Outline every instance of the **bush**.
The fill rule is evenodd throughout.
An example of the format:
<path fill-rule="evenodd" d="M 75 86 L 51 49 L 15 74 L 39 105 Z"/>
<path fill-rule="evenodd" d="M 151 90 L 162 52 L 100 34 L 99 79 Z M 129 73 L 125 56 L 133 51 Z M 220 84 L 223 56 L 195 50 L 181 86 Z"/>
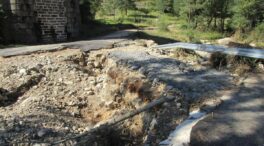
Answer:
<path fill-rule="evenodd" d="M 157 23 L 158 27 L 159 30 L 162 31 L 169 31 L 168 26 L 168 24 L 169 26 L 168 21 L 165 16 L 160 16 Z"/>
<path fill-rule="evenodd" d="M 262 23 L 259 25 L 252 31 L 251 36 L 254 42 L 264 42 L 264 23 Z"/>
<path fill-rule="evenodd" d="M 210 64 L 213 68 L 220 69 L 225 68 L 229 69 L 232 73 L 237 73 L 235 74 L 241 75 L 250 71 L 257 70 L 258 68 L 258 63 L 260 62 L 264 62 L 264 61 L 260 59 L 256 59 L 247 57 L 237 56 L 227 55 L 220 53 L 213 53 L 210 58 L 209 60 Z"/>

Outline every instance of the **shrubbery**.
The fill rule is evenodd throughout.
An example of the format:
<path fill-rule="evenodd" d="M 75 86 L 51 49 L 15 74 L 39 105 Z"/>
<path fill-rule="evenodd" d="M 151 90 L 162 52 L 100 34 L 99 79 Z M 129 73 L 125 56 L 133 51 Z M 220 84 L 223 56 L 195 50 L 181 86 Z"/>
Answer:
<path fill-rule="evenodd" d="M 252 32 L 251 35 L 253 40 L 251 41 L 258 42 L 264 42 L 264 23 L 262 23 L 256 27 Z"/>

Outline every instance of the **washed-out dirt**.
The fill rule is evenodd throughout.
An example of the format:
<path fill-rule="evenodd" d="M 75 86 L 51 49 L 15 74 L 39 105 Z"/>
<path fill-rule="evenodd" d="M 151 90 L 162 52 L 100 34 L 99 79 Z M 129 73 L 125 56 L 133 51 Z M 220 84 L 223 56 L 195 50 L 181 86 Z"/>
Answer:
<path fill-rule="evenodd" d="M 203 60 L 199 59 L 187 60 L 174 58 L 165 53 L 154 50 L 150 47 L 153 42 L 144 40 L 128 41 L 117 44 L 111 49 L 103 49 L 95 51 L 85 52 L 75 49 L 67 49 L 58 51 L 27 55 L 15 56 L 7 58 L 0 58 L 0 145 L 47 145 L 53 142 L 72 136 L 86 132 L 114 117 L 117 117 L 146 105 L 150 102 L 163 96 L 176 96 L 175 100 L 164 104 L 142 113 L 100 133 L 94 140 L 88 142 L 80 138 L 67 141 L 62 145 L 78 145 L 82 140 L 82 145 L 107 145 L 114 146 L 151 144 L 156 145 L 167 137 L 172 130 L 187 117 L 190 111 L 201 106 L 204 100 L 215 100 L 217 91 L 233 87 L 233 77 L 224 72 L 220 73 L 202 64 Z"/>

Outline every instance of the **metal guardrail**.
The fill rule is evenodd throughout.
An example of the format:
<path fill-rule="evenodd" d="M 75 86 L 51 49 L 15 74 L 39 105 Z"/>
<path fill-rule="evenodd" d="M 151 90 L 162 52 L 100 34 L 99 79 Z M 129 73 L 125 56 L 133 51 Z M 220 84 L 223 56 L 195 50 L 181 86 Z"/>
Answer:
<path fill-rule="evenodd" d="M 234 55 L 248 57 L 259 59 L 264 59 L 264 50 L 251 48 L 229 48 L 221 46 L 215 45 L 201 44 L 183 43 L 171 43 L 173 44 L 160 45 L 153 48 L 162 49 L 167 49 L 180 48 L 192 50 L 197 51 L 203 51 L 212 53 L 214 52 L 218 52 L 230 55 Z"/>

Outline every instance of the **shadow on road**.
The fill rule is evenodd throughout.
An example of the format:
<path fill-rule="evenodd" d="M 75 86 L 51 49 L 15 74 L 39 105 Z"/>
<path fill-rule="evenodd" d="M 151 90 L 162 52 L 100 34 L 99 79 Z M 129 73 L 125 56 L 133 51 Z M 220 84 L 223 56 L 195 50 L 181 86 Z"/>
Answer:
<path fill-rule="evenodd" d="M 212 114 L 208 115 L 205 119 L 199 122 L 193 129 L 191 136 L 191 146 L 255 146 L 264 146 L 264 127 L 263 123 L 264 119 L 264 100 L 263 96 L 264 86 L 264 79 L 262 75 L 255 74 L 246 79 L 244 84 L 240 86 L 237 90 L 228 93 L 229 99 L 225 100 L 223 104 Z"/>

